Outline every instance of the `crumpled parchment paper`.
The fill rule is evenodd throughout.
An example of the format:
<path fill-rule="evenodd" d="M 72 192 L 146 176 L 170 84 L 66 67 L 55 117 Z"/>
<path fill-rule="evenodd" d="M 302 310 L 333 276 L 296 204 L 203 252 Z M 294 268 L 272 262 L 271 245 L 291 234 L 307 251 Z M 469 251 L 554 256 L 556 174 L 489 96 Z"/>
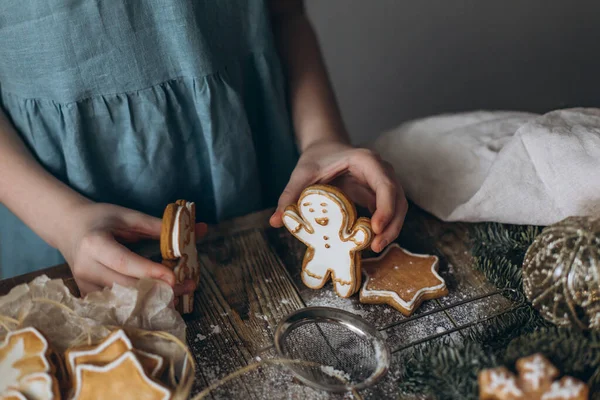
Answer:
<path fill-rule="evenodd" d="M 5 325 L 0 330 L 13 329 L 30 326 L 37 328 L 46 336 L 53 350 L 61 354 L 70 347 L 95 343 L 109 334 L 116 327 L 135 330 L 168 332 L 185 344 L 185 323 L 180 314 L 173 308 L 169 306 L 173 299 L 173 291 L 166 283 L 152 280 L 141 280 L 133 287 L 125 287 L 115 284 L 112 288 L 93 293 L 82 299 L 73 296 L 61 279 L 49 279 L 45 274 L 27 283 L 16 286 L 6 295 L 0 298 L 0 315 L 20 321 L 20 326 L 16 326 L 6 318 L 2 320 Z M 167 360 L 172 360 L 177 371 L 181 371 L 186 352 L 176 342 L 152 335 L 145 335 L 140 333 L 129 335 L 134 347 L 163 356 Z"/>

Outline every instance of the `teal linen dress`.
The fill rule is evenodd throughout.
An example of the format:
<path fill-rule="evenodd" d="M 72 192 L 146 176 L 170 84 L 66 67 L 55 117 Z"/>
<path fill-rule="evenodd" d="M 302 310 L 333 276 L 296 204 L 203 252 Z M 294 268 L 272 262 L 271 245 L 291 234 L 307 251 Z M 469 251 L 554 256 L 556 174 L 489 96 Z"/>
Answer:
<path fill-rule="evenodd" d="M 94 201 L 117 204 L 160 217 L 166 204 L 180 198 L 196 202 L 198 220 L 214 223 L 274 205 L 289 177 L 298 157 L 286 102 L 284 79 L 272 36 L 267 6 L 262 0 L 1 0 L 0 5 L 0 105 L 39 162 L 56 177 Z M 0 266 L 3 279 L 64 261 L 58 251 L 47 245 L 4 207 L 0 205 Z"/>

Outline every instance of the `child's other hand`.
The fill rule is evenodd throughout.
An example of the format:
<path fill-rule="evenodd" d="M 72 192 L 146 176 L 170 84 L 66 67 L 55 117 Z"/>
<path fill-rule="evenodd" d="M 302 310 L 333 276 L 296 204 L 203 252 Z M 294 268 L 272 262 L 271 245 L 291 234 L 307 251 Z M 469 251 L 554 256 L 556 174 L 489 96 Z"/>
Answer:
<path fill-rule="evenodd" d="M 61 231 L 68 233 L 59 239 L 58 247 L 68 263 L 71 269 L 82 295 L 107 287 L 112 287 L 114 282 L 126 286 L 133 286 L 139 278 L 152 278 L 164 281 L 175 289 L 175 297 L 185 293 L 191 293 L 196 289 L 192 280 L 176 286 L 174 272 L 167 267 L 136 254 L 125 247 L 122 243 L 138 241 L 144 239 L 160 239 L 162 220 L 136 211 L 109 204 L 87 203 L 73 210 L 65 219 L 66 228 Z M 201 226 L 205 224 L 199 224 L 200 230 L 205 231 Z"/>
<path fill-rule="evenodd" d="M 393 169 L 390 164 L 384 161 L 375 153 L 366 149 L 355 148 L 346 143 L 334 141 L 314 143 L 303 152 L 287 186 L 280 197 L 277 209 L 270 221 L 273 227 L 282 227 L 282 215 L 285 207 L 296 202 L 304 188 L 310 185 L 318 183 L 330 183 L 338 187 L 356 203 L 367 208 L 373 213 L 372 220 L 372 226 L 375 236 L 371 246 L 372 250 L 378 252 L 382 251 L 386 245 L 396 239 L 402 227 L 408 206 L 402 187 L 396 181 Z"/>

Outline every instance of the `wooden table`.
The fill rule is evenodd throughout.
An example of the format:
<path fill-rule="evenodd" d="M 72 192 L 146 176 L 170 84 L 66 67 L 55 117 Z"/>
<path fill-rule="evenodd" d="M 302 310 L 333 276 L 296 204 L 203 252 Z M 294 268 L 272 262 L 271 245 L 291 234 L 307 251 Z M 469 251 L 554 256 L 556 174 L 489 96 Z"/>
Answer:
<path fill-rule="evenodd" d="M 196 308 L 194 313 L 186 318 L 188 329 L 188 343 L 197 361 L 197 377 L 194 389 L 195 393 L 236 370 L 256 361 L 258 356 L 264 359 L 276 356 L 273 352 L 259 354 L 259 350 L 271 344 L 274 331 L 279 321 L 290 312 L 306 306 L 328 306 L 343 309 L 359 315 L 379 327 L 405 318 L 391 307 L 359 304 L 357 295 L 349 299 L 341 299 L 334 294 L 330 283 L 320 290 L 313 290 L 304 286 L 300 279 L 301 260 L 306 248 L 284 229 L 269 228 L 268 219 L 273 210 L 267 210 L 212 227 L 198 246 L 202 267 L 201 282 L 196 294 Z M 473 267 L 466 225 L 443 223 L 412 206 L 398 242 L 404 247 L 414 252 L 437 254 L 441 258 L 440 273 L 446 280 L 450 294 L 442 299 L 425 302 L 418 311 L 417 315 L 475 296 L 494 291 L 494 287 Z M 257 371 L 235 379 L 214 393 L 216 398 L 289 398 L 310 399 L 351 398 L 351 394 L 335 395 L 317 391 L 302 385 L 282 369 L 275 366 L 266 366 Z M 478 319 L 509 306 L 509 301 L 500 295 L 488 298 L 424 317 L 387 332 L 388 345 L 393 348 L 404 345 L 408 346 L 413 342 Z M 410 348 L 394 354 L 390 371 L 383 380 L 374 387 L 358 394 L 363 398 L 399 398 L 397 383 Z M 0 281 L 0 294 L 4 294 L 17 284 L 29 281 L 38 275 L 45 274 L 52 278 L 62 278 L 74 293 L 79 293 L 67 265 L 61 265 L 34 273 Z M 153 243 L 136 249 L 139 253 L 155 259 L 160 258 L 157 244 Z M 462 336 L 460 331 L 447 336 L 452 340 L 460 341 Z"/>

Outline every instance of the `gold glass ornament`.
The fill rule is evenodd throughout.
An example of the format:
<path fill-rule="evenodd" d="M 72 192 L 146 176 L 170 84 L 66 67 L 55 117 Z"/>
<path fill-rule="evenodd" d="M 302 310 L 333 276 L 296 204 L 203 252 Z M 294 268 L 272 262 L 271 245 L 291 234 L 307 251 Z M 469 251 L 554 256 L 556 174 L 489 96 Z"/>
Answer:
<path fill-rule="evenodd" d="M 525 256 L 523 266 L 523 283 L 526 296 L 544 318 L 559 326 L 576 326 L 582 329 L 600 329 L 600 217 L 569 217 L 561 221 L 545 228 L 530 246 Z"/>

